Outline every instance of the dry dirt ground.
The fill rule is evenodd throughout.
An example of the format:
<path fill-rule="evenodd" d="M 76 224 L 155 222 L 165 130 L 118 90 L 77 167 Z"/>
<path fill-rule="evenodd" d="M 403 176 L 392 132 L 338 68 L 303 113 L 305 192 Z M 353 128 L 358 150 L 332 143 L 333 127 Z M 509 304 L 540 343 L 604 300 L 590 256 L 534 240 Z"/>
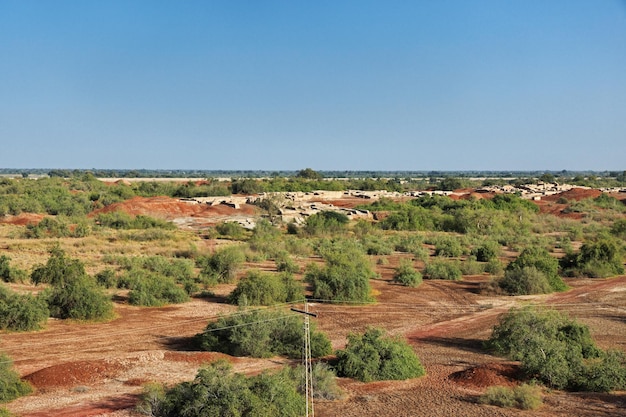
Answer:
<path fill-rule="evenodd" d="M 538 410 L 527 412 L 480 405 L 475 400 L 488 386 L 519 384 L 517 364 L 491 355 L 481 347 L 500 315 L 511 307 L 527 304 L 547 305 L 567 312 L 590 326 L 593 336 L 601 347 L 626 350 L 626 276 L 609 279 L 580 279 L 567 281 L 572 289 L 564 293 L 545 296 L 509 297 L 480 295 L 479 288 L 489 278 L 485 276 L 466 277 L 460 282 L 426 281 L 418 288 L 406 288 L 389 282 L 400 255 L 389 256 L 389 264 L 375 266 L 381 277 L 371 282 L 378 297 L 375 304 L 358 306 L 311 303 L 308 308 L 318 314 L 315 325 L 330 336 L 334 348 L 344 348 L 347 334 L 362 331 L 369 326 L 378 326 L 409 341 L 427 370 L 426 377 L 407 381 L 363 383 L 341 378 L 340 383 L 346 394 L 340 401 L 315 401 L 315 414 L 319 417 L 447 416 L 626 416 L 626 393 L 599 394 L 544 391 L 544 405 Z M 222 297 L 232 290 L 233 286 L 219 286 L 214 299 L 195 299 L 188 303 L 160 308 L 133 307 L 125 303 L 122 296 L 116 303 L 117 318 L 111 322 L 82 324 L 50 319 L 44 331 L 25 333 L 7 333 L 0 335 L 0 349 L 13 358 L 17 371 L 35 387 L 35 393 L 5 405 L 11 411 L 25 417 L 138 416 L 133 410 L 144 383 L 154 381 L 170 384 L 193 379 L 198 367 L 219 357 L 228 358 L 237 372 L 252 373 L 289 363 L 283 358 L 260 359 L 234 358 L 218 353 L 190 351 L 189 338 L 201 331 L 211 319 L 234 310 L 233 306 L 225 304 Z"/>

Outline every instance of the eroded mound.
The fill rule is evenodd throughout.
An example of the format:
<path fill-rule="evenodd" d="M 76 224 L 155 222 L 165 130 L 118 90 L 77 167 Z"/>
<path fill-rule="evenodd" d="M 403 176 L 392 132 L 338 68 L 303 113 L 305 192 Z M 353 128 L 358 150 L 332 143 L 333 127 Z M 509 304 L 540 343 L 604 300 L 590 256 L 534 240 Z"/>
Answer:
<path fill-rule="evenodd" d="M 514 364 L 508 364 L 493 363 L 489 364 L 484 364 L 451 374 L 448 378 L 452 381 L 468 386 L 482 388 L 492 386 L 513 386 L 517 384 L 520 372 L 519 366 Z"/>
<path fill-rule="evenodd" d="M 101 360 L 97 361 L 80 361 L 65 363 L 48 367 L 23 377 L 39 390 L 51 388 L 66 387 L 70 387 L 78 385 L 92 384 L 102 380 L 116 377 L 120 372 L 124 370 L 124 366 L 118 362 Z"/>

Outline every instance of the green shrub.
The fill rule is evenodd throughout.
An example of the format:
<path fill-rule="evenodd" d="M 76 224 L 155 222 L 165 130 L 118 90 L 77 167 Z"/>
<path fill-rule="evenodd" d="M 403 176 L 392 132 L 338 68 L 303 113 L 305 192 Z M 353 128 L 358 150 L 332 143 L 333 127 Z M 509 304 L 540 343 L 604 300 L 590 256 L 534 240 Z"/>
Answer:
<path fill-rule="evenodd" d="M 114 270 L 108 268 L 98 272 L 95 276 L 96 282 L 101 286 L 108 289 L 117 287 L 117 277 Z"/>
<path fill-rule="evenodd" d="M 220 236 L 226 236 L 230 237 L 234 239 L 238 239 L 242 238 L 245 234 L 245 230 L 243 226 L 236 222 L 223 222 L 216 225 L 215 227 Z"/>
<path fill-rule="evenodd" d="M 381 236 L 370 234 L 364 236 L 361 240 L 363 246 L 365 250 L 368 255 L 390 255 L 393 251 L 394 247 L 390 241 Z"/>
<path fill-rule="evenodd" d="M 134 216 L 121 211 L 114 211 L 106 213 L 99 213 L 96 217 L 96 223 L 101 226 L 116 229 L 146 229 L 159 228 L 168 230 L 172 230 L 176 228 L 174 224 L 165 220 L 153 218 L 145 215 L 140 215 Z"/>
<path fill-rule="evenodd" d="M 201 350 L 217 351 L 236 356 L 269 357 L 277 355 L 282 355 L 292 358 L 299 358 L 302 354 L 302 347 L 304 343 L 303 324 L 303 318 L 293 313 L 286 313 L 282 311 L 258 310 L 244 310 L 238 313 L 223 317 L 209 324 L 203 333 L 196 335 L 196 340 Z M 327 355 L 331 352 L 330 340 L 322 333 L 316 331 L 311 323 L 311 357 L 319 357 Z"/>
<path fill-rule="evenodd" d="M 324 362 L 315 362 L 312 366 L 312 377 L 313 397 L 326 400 L 335 400 L 343 398 L 344 394 L 337 382 L 336 376 L 333 370 Z M 303 394 L 305 393 L 305 374 L 303 365 L 299 365 L 290 369 L 290 376 L 298 385 L 298 391 Z"/>
<path fill-rule="evenodd" d="M 124 273 L 118 281 L 118 285 L 122 286 L 131 290 L 128 295 L 130 304 L 144 306 L 160 306 L 170 304 L 182 303 L 188 301 L 188 293 L 182 288 L 178 286 L 173 278 L 157 272 L 153 272 L 149 270 L 132 268 Z"/>
<path fill-rule="evenodd" d="M 435 256 L 452 257 L 460 257 L 463 253 L 463 248 L 461 244 L 457 238 L 450 236 L 444 236 L 436 239 L 434 243 L 435 245 Z"/>
<path fill-rule="evenodd" d="M 196 261 L 201 270 L 201 276 L 207 284 L 228 283 L 233 281 L 236 275 L 237 270 L 242 266 L 245 260 L 245 255 L 243 249 L 239 246 L 229 246 L 225 248 L 217 250 L 211 255 L 206 257 L 201 257 Z"/>
<path fill-rule="evenodd" d="M 426 265 L 423 272 L 425 279 L 432 279 L 455 280 L 462 280 L 462 273 L 460 269 L 457 264 L 452 262 L 441 260 L 434 260 Z"/>
<path fill-rule="evenodd" d="M 484 270 L 485 272 L 495 276 L 499 276 L 503 274 L 504 270 L 504 268 L 503 263 L 498 259 L 496 258 L 491 260 L 484 265 Z"/>
<path fill-rule="evenodd" d="M 624 274 L 623 259 L 623 248 L 620 242 L 613 238 L 607 237 L 603 237 L 593 242 L 585 242 L 582 246 L 578 254 L 572 253 L 568 254 L 560 260 L 560 264 L 565 274 L 572 276 L 605 277 Z"/>
<path fill-rule="evenodd" d="M 259 375 L 248 377 L 232 372 L 232 367 L 226 360 L 219 360 L 199 370 L 193 381 L 180 383 L 167 390 L 161 387 L 153 385 L 146 389 L 138 405 L 138 411 L 154 417 L 172 417 L 177 416 L 194 417 L 217 416 L 232 416 L 251 417 L 255 416 L 274 417 L 300 417 L 306 413 L 306 400 L 297 390 L 297 382 L 290 376 L 290 370 L 285 368 L 275 373 L 265 372 Z"/>
<path fill-rule="evenodd" d="M 479 246 L 472 249 L 471 254 L 474 255 L 479 262 L 489 262 L 499 257 L 501 250 L 500 245 L 496 242 L 491 240 L 487 240 Z"/>
<path fill-rule="evenodd" d="M 10 266 L 10 260 L 11 258 L 5 255 L 0 255 L 0 280 L 10 283 L 23 282 L 29 277 L 26 271 L 16 268 Z"/>
<path fill-rule="evenodd" d="M 50 217 L 44 217 L 38 224 L 27 224 L 24 234 L 24 237 L 33 239 L 46 238 L 56 238 L 67 237 L 71 235 L 70 229 L 67 223 L 58 219 Z"/>
<path fill-rule="evenodd" d="M 94 279 L 86 274 L 84 266 L 79 260 L 68 258 L 60 247 L 56 245 L 50 251 L 50 256 L 46 264 L 36 267 L 31 274 L 31 279 L 34 284 L 47 283 L 51 285 L 44 293 L 51 316 L 63 319 L 90 320 L 104 320 L 113 316 L 113 305 L 110 299 L 97 284 Z"/>
<path fill-rule="evenodd" d="M 614 236 L 619 237 L 623 239 L 626 239 L 626 219 L 622 218 L 614 221 L 613 225 L 611 227 L 610 231 Z"/>
<path fill-rule="evenodd" d="M 504 277 L 499 280 L 499 287 L 506 293 L 510 295 L 548 294 L 546 293 L 554 292 L 547 278 L 543 272 L 532 266 L 526 266 L 520 269 L 512 269 L 505 272 Z"/>
<path fill-rule="evenodd" d="M 345 349 L 337 351 L 337 361 L 336 368 L 339 375 L 360 380 L 364 382 L 383 380 L 401 380 L 423 376 L 425 371 L 417 356 L 405 341 L 384 336 L 384 332 L 379 329 L 370 328 L 362 335 L 352 334 L 348 335 L 348 343 Z"/>
<path fill-rule="evenodd" d="M 398 237 L 395 241 L 395 250 L 406 253 L 415 253 L 420 251 L 425 248 L 423 248 L 423 239 L 420 235 L 414 234 L 403 234 Z"/>
<path fill-rule="evenodd" d="M 516 271 L 521 270 L 526 267 L 533 267 L 544 274 L 553 291 L 563 291 L 567 289 L 566 285 L 558 274 L 559 262 L 556 258 L 552 257 L 546 249 L 538 246 L 533 246 L 524 249 L 516 259 L 507 266 L 506 271 Z"/>
<path fill-rule="evenodd" d="M 0 330 L 21 331 L 27 331 L 40 329 L 50 314 L 45 299 L 39 296 L 34 296 L 26 294 L 18 294 L 0 285 Z"/>
<path fill-rule="evenodd" d="M 488 388 L 486 393 L 479 397 L 479 403 L 493 405 L 506 408 L 516 408 L 524 410 L 531 410 L 539 408 L 542 404 L 541 391 L 539 387 L 534 385 L 523 384 L 512 388 L 497 386 Z"/>
<path fill-rule="evenodd" d="M 343 301 L 371 302 L 371 289 L 369 280 L 374 274 L 362 249 L 356 242 L 349 240 L 324 241 L 317 249 L 326 261 L 324 268 L 314 264 L 308 264 L 305 275 L 305 281 L 313 286 L 313 297 L 317 299 Z"/>
<path fill-rule="evenodd" d="M 393 281 L 402 285 L 411 287 L 415 287 L 419 286 L 422 282 L 422 276 L 419 271 L 415 270 L 412 264 L 412 262 L 406 259 L 402 259 L 397 267 L 394 272 Z"/>
<path fill-rule="evenodd" d="M 3 403 L 11 401 L 16 398 L 29 394 L 32 390 L 31 386 L 27 383 L 22 381 L 17 373 L 13 369 L 13 364 L 11 360 L 7 355 L 0 353 L 0 403 Z"/>
<path fill-rule="evenodd" d="M 245 306 L 248 305 L 269 305 L 300 300 L 304 299 L 304 291 L 300 284 L 296 281 L 291 274 L 287 273 L 280 274 L 264 273 L 257 270 L 250 270 L 247 275 L 238 282 L 237 286 L 229 296 L 229 303 Z"/>
<path fill-rule="evenodd" d="M 467 258 L 467 259 L 460 263 L 460 268 L 463 275 L 478 275 L 484 273 L 484 268 L 483 264 L 479 263 L 476 258 L 476 257 L 472 255 Z"/>
<path fill-rule="evenodd" d="M 46 297 L 51 316 L 63 319 L 88 320 L 104 320 L 112 318 L 113 314 L 113 305 L 110 299 L 97 284 L 95 280 L 87 275 L 83 275 L 67 280 L 61 284 L 56 284 L 44 292 Z"/>
<path fill-rule="evenodd" d="M 498 353 L 505 355 L 514 360 L 520 360 L 522 369 L 528 377 L 535 378 L 552 387 L 560 389 L 609 391 L 626 388 L 626 362 L 623 355 L 612 352 L 604 352 L 597 348 L 590 335 L 588 327 L 578 323 L 555 311 L 540 311 L 530 307 L 518 309 L 512 309 L 499 320 L 488 342 L 488 346 L 492 348 Z"/>
<path fill-rule="evenodd" d="M 286 253 L 281 253 L 281 255 L 276 259 L 277 271 L 281 272 L 296 273 L 300 273 L 300 266 Z"/>
<path fill-rule="evenodd" d="M 308 217 L 305 222 L 303 229 L 305 233 L 312 236 L 326 234 L 332 234 L 344 231 L 349 221 L 348 217 L 345 214 L 333 211 L 321 211 L 323 212 L 316 213 Z"/>

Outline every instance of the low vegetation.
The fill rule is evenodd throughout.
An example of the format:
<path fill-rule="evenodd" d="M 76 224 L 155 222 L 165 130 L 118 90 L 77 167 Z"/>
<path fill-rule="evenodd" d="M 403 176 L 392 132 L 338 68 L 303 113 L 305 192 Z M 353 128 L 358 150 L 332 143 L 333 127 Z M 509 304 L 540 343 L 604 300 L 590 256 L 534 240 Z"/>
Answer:
<path fill-rule="evenodd" d="M 588 327 L 573 320 L 560 312 L 548 310 L 544 311 L 529 307 L 518 309 L 512 309 L 502 317 L 494 329 L 488 344 L 495 352 L 521 362 L 522 369 L 528 378 L 534 378 L 553 388 L 580 391 L 593 391 L 605 392 L 626 389 L 626 355 L 620 351 L 603 351 L 596 346 L 590 335 Z"/>
<path fill-rule="evenodd" d="M 370 328 L 363 334 L 349 334 L 346 349 L 337 351 L 337 360 L 336 367 L 338 375 L 357 379 L 364 382 L 383 380 L 401 380 L 423 376 L 425 371 L 419 359 L 408 344 L 403 340 L 387 337 L 381 329 Z"/>
<path fill-rule="evenodd" d="M 232 367 L 227 361 L 219 360 L 199 370 L 194 380 L 178 384 L 168 389 L 159 385 L 150 385 L 146 387 L 137 411 L 156 417 L 177 417 L 232 416 L 251 417 L 255 416 L 280 417 L 299 417 L 305 414 L 306 408 L 305 398 L 298 390 L 298 385 L 288 368 L 274 373 L 266 372 L 250 377 L 232 372 Z"/>
<path fill-rule="evenodd" d="M 302 318 L 294 313 L 277 310 L 243 310 L 238 313 L 223 317 L 209 324 L 203 333 L 196 335 L 196 343 L 202 350 L 223 352 L 235 356 L 269 357 L 279 355 L 295 358 L 301 357 L 304 343 Z M 330 341 L 324 334 L 316 331 L 312 324 L 311 337 L 311 353 L 313 357 L 320 357 L 331 353 Z"/>
<path fill-rule="evenodd" d="M 491 387 L 487 389 L 486 393 L 479 397 L 479 403 L 493 405 L 505 408 L 517 408 L 523 410 L 533 410 L 538 408 L 542 405 L 541 388 L 536 385 L 522 384 L 512 388 L 508 387 L 498 386 Z"/>
<path fill-rule="evenodd" d="M 27 383 L 21 380 L 18 374 L 13 368 L 13 361 L 5 354 L 0 353 L 0 403 L 8 402 L 14 399 L 28 394 L 32 392 L 31 386 Z"/>

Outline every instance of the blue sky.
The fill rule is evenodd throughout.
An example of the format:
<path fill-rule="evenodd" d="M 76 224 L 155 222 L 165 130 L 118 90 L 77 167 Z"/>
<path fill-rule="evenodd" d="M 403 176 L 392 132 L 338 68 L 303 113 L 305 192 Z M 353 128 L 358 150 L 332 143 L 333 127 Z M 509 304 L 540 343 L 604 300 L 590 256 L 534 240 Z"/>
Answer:
<path fill-rule="evenodd" d="M 0 168 L 226 169 L 415 170 L 626 170 L 626 1 L 612 0 L 549 0 L 265 1 L 139 1 L 0 0 Z"/>

